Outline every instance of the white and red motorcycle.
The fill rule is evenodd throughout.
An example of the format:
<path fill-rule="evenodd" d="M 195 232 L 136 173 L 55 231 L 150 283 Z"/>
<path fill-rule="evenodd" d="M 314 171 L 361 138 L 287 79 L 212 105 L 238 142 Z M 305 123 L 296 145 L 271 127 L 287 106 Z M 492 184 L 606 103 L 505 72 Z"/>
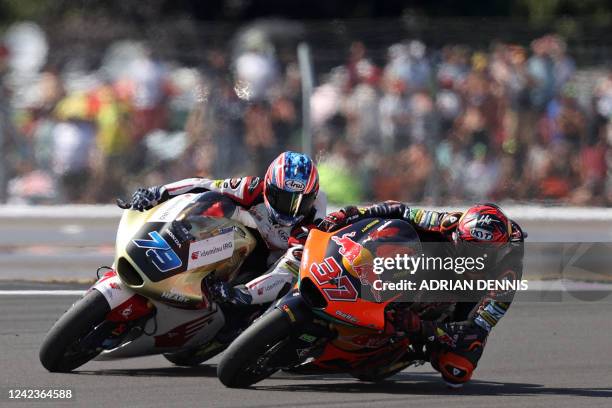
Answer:
<path fill-rule="evenodd" d="M 93 359 L 106 360 L 156 354 L 162 354 L 171 362 L 178 365 L 197 365 L 221 352 L 233 338 L 227 339 L 228 313 L 240 313 L 241 317 L 232 315 L 232 325 L 246 326 L 261 312 L 262 306 L 227 312 L 231 305 L 222 307 L 210 299 L 208 284 L 212 279 L 241 283 L 248 278 L 239 275 L 238 270 L 256 247 L 256 238 L 244 225 L 228 218 L 234 211 L 235 203 L 218 193 L 209 192 L 200 194 L 186 194 L 178 196 L 148 211 L 142 212 L 125 210 L 118 228 L 113 266 L 56 322 L 46 336 L 40 350 L 40 361 L 46 369 L 53 372 L 71 371 Z M 172 222 L 185 219 L 192 225 L 191 234 L 197 239 L 193 242 L 182 243 L 173 232 Z"/>

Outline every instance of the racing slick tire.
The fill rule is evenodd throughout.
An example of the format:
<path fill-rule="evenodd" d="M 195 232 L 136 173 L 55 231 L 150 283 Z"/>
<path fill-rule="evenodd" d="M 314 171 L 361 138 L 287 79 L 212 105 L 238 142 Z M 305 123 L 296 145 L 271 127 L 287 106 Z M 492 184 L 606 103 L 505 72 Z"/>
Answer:
<path fill-rule="evenodd" d="M 99 325 L 103 322 L 110 311 L 110 307 L 104 296 L 98 290 L 91 290 L 69 308 L 52 327 L 43 340 L 39 355 L 42 364 L 49 372 L 69 372 L 86 363 L 98 355 L 102 350 L 98 347 L 82 347 L 81 341 Z"/>
<path fill-rule="evenodd" d="M 274 309 L 257 320 L 240 335 L 225 351 L 217 368 L 218 379 L 227 387 L 234 388 L 245 388 L 268 377 L 281 368 L 277 366 L 265 366 L 272 356 L 274 347 L 290 336 L 292 327 L 284 313 L 278 309 Z"/>

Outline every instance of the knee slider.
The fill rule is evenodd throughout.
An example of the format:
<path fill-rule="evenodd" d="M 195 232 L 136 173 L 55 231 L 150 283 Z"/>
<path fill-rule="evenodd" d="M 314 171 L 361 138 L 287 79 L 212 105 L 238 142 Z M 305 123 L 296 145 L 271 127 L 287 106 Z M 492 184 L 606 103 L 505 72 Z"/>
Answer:
<path fill-rule="evenodd" d="M 432 366 L 441 373 L 445 381 L 451 384 L 462 384 L 470 380 L 476 365 L 467 358 L 459 354 L 451 352 L 442 352 L 432 356 Z"/>

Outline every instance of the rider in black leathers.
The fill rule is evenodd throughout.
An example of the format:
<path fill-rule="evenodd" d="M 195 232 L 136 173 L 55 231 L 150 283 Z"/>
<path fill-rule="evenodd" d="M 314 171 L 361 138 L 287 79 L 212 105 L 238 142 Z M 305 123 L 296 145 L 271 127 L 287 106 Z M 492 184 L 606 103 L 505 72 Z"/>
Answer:
<path fill-rule="evenodd" d="M 472 249 L 482 250 L 484 244 L 492 244 L 486 248 L 494 248 L 494 253 L 490 254 L 486 274 L 497 279 L 521 280 L 523 265 L 523 244 L 525 235 L 517 223 L 509 219 L 496 204 L 478 204 L 463 212 L 441 212 L 412 208 L 398 202 L 389 201 L 363 208 L 350 206 L 328 215 L 318 226 L 322 230 L 333 231 L 362 219 L 373 217 L 392 219 L 402 219 L 412 224 L 420 235 L 429 241 L 448 242 L 456 256 L 467 256 Z M 490 291 L 485 294 L 475 303 L 458 303 L 451 320 L 443 323 L 425 320 L 421 318 L 429 305 L 411 305 L 399 323 L 401 329 L 410 333 L 426 344 L 427 356 L 433 367 L 440 372 L 446 383 L 452 387 L 460 387 L 470 379 L 484 349 L 488 335 L 493 328 L 505 314 L 509 308 L 514 292 Z"/>

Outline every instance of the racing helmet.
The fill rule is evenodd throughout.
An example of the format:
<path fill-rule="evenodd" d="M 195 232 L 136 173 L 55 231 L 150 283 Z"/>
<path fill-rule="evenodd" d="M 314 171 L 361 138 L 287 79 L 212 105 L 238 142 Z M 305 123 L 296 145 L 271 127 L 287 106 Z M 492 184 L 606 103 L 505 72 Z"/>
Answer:
<path fill-rule="evenodd" d="M 292 226 L 303 220 L 312 210 L 319 188 L 318 172 L 314 163 L 307 155 L 290 151 L 286 151 L 273 160 L 265 174 L 263 196 L 266 207 L 272 220 L 281 225 Z"/>
<path fill-rule="evenodd" d="M 511 223 L 509 219 L 497 205 L 490 203 L 477 204 L 468 209 L 461 217 L 458 222 L 456 229 L 452 235 L 457 251 L 460 256 L 471 257 L 476 257 L 483 256 L 487 258 L 488 264 L 496 264 L 509 252 L 510 248 L 509 244 L 512 230 Z"/>

